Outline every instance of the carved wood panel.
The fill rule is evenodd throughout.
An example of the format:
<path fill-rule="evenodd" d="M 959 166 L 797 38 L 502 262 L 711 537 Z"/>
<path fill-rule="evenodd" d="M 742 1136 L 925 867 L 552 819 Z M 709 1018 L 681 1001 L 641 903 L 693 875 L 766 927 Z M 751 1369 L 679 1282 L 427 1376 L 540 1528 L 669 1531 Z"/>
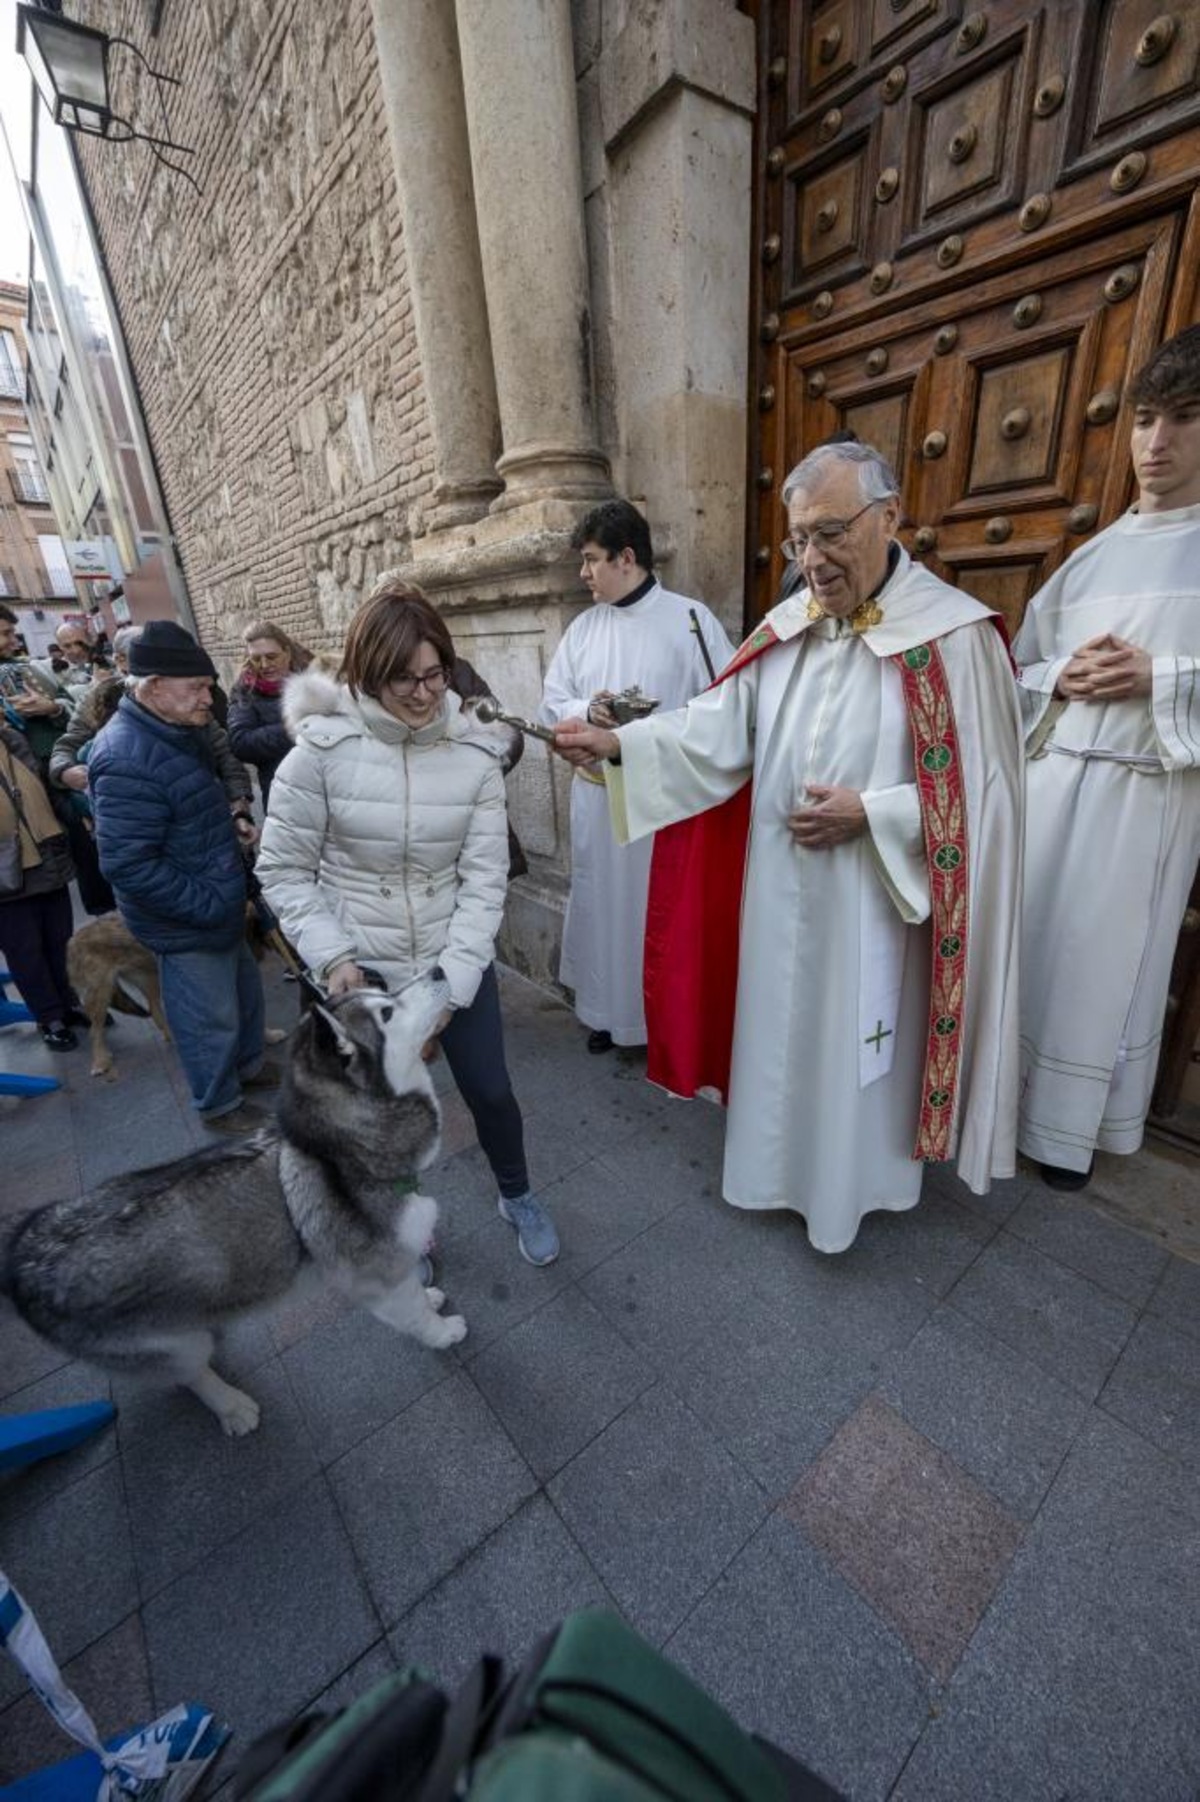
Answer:
<path fill-rule="evenodd" d="M 757 414 L 753 465 L 758 482 L 750 549 L 753 617 L 768 605 L 780 581 L 778 488 L 786 469 L 827 432 L 844 423 L 896 453 L 914 526 L 935 537 L 928 553 L 943 572 L 996 570 L 1009 609 L 1033 563 L 1046 574 L 1089 531 L 1112 520 L 1129 498 L 1124 380 L 1163 335 L 1194 318 L 1200 226 L 1196 173 L 1200 163 L 1200 15 L 1139 0 L 1001 0 L 969 9 L 956 1 L 764 0 L 759 9 L 763 79 L 759 140 Z M 942 431 L 947 444 L 927 455 L 926 440 Z M 1031 560 L 1020 549 L 1021 537 L 1040 546 Z"/>
<path fill-rule="evenodd" d="M 1131 498 L 1125 381 L 1161 340 L 1200 316 L 1200 9 L 1169 0 L 858 0 L 758 0 L 761 81 L 756 180 L 755 410 L 747 623 L 769 607 L 782 579 L 780 485 L 790 466 L 835 428 L 848 426 L 889 455 L 901 477 L 906 543 L 938 573 L 999 608 L 1015 629 L 1029 597 L 1075 546 L 1116 517 Z"/>

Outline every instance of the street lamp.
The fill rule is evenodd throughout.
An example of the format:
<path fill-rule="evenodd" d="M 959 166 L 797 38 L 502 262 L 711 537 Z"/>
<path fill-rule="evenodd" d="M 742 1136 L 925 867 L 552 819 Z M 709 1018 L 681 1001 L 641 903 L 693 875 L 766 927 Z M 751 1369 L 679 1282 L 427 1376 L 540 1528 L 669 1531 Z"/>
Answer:
<path fill-rule="evenodd" d="M 191 156 L 192 150 L 167 138 L 142 132 L 111 109 L 109 82 L 109 52 L 118 47 L 134 52 L 158 86 L 164 119 L 167 113 L 160 84 L 180 85 L 178 79 L 153 69 L 135 43 L 49 12 L 34 4 L 17 5 L 17 52 L 25 59 L 39 93 L 55 123 L 66 129 L 123 143 L 134 139 L 148 143 L 156 158 L 197 186 L 190 174 L 160 154 L 164 148 Z"/>
<path fill-rule="evenodd" d="M 43 11 L 33 5 L 17 5 L 17 52 L 25 58 L 38 90 L 55 123 L 92 135 L 107 136 L 114 119 L 109 102 L 108 55 L 110 40 L 106 33 Z"/>

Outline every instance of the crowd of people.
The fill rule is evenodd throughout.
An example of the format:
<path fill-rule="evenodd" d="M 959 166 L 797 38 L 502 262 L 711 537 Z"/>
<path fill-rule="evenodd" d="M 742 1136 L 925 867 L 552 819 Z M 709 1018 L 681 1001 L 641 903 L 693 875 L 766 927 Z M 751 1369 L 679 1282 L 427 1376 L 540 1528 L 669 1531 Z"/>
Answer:
<path fill-rule="evenodd" d="M 1063 1191 L 1086 1185 L 1096 1150 L 1136 1150 L 1150 1104 L 1174 946 L 1200 853 L 1200 326 L 1165 343 L 1130 385 L 1135 506 L 1067 560 L 1031 602 L 1011 651 L 996 613 L 913 562 L 899 540 L 900 487 L 884 456 L 844 433 L 809 453 L 783 483 L 788 579 L 777 604 L 736 651 L 710 609 L 658 582 L 648 521 L 626 500 L 589 511 L 573 538 L 592 603 L 565 631 L 548 668 L 539 716 L 571 770 L 572 873 L 560 965 L 593 1054 L 648 1044 L 648 1076 L 679 1096 L 718 1095 L 729 1107 L 722 1193 L 735 1208 L 794 1210 L 819 1251 L 847 1250 L 865 1213 L 914 1207 L 927 1161 L 950 1161 L 976 1193 L 1014 1172 L 1019 1148 Z M 73 865 L 89 912 L 112 906 L 158 959 L 167 1016 L 198 1114 L 215 1132 L 242 1133 L 266 1118 L 248 1094 L 279 1079 L 264 1055 L 263 985 L 245 937 L 247 859 L 298 956 L 333 1000 L 369 982 L 395 989 L 438 964 L 452 999 L 436 1035 L 473 1121 L 522 1256 L 540 1266 L 558 1256 L 558 1235 L 528 1171 L 521 1110 L 507 1070 L 494 952 L 509 879 L 526 865 L 506 814 L 505 782 L 524 740 L 474 710 L 487 682 L 458 656 L 444 618 L 418 589 L 387 579 L 355 614 L 339 658 L 317 658 L 269 620 L 251 623 L 227 710 L 209 654 L 173 621 L 118 633 L 108 671 L 76 628 L 59 630 L 63 670 L 19 656 L 15 614 L 0 606 L 0 846 L 16 843 L 19 869 L 0 873 L 0 947 L 49 1047 L 69 1051 L 82 1018 L 65 973 Z M 256 772 L 263 825 L 257 823 L 246 765 Z"/>

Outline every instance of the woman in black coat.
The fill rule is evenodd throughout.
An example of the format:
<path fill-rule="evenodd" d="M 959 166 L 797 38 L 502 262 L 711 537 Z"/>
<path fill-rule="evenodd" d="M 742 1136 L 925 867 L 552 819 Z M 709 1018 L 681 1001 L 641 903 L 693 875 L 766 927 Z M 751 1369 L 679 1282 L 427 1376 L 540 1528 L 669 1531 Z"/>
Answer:
<path fill-rule="evenodd" d="M 293 746 L 282 719 L 282 689 L 288 675 L 305 668 L 311 660 L 311 653 L 271 621 L 258 621 L 247 627 L 243 635 L 247 659 L 231 691 L 226 728 L 234 754 L 244 763 L 256 768 L 263 809 L 267 809 L 271 780 L 279 764 Z"/>
<path fill-rule="evenodd" d="M 0 723 L 0 839 L 17 834 L 21 866 L 20 889 L 0 894 L 0 950 L 24 1002 L 37 1022 L 45 1045 L 58 1052 L 73 1049 L 79 1042 L 71 1027 L 88 1023 L 79 1010 L 67 975 L 66 950 L 74 928 L 68 884 L 74 874 L 66 835 L 52 807 L 35 758 L 22 733 Z"/>

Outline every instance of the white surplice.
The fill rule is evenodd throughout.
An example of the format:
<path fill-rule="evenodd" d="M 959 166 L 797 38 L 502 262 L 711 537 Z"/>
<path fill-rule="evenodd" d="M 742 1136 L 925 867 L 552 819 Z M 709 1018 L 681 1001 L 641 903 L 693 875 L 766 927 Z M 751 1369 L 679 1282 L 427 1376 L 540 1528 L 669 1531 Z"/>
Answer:
<path fill-rule="evenodd" d="M 910 730 L 899 673 L 889 656 L 936 637 L 953 694 L 973 832 L 971 909 L 981 948 L 969 961 L 958 1172 L 977 1191 L 1013 1170 L 1016 1069 L 1015 963 L 1019 877 L 1020 745 L 1016 698 L 1003 646 L 984 608 L 916 566 L 901 552 L 895 573 L 879 594 L 884 623 L 861 636 L 833 619 L 808 623 L 805 591 L 767 616 L 783 640 L 676 716 L 638 723 L 621 731 L 622 763 L 605 768 L 617 836 L 635 838 L 720 803 L 753 775 L 751 826 L 747 853 L 723 1188 L 726 1201 L 746 1209 L 790 1209 L 804 1215 L 813 1247 L 830 1253 L 847 1249 L 868 1211 L 910 1209 L 919 1199 L 924 1165 L 914 1159 L 929 1015 L 930 894 Z M 786 821 L 811 784 L 844 786 L 862 792 L 869 830 L 829 850 L 805 850 L 792 840 Z M 876 1081 L 870 1064 L 887 1050 L 891 1066 Z"/>
<path fill-rule="evenodd" d="M 646 1039 L 642 984 L 643 947 L 652 840 L 623 847 L 612 837 L 603 782 L 577 774 L 571 792 L 571 886 L 564 924 L 560 980 L 574 991 L 576 1016 L 592 1030 L 607 1030 L 618 1045 L 643 1045 Z M 547 672 L 539 718 L 545 725 L 585 715 L 591 697 L 603 689 L 617 692 L 635 684 L 666 711 L 682 706 L 711 680 L 688 615 L 694 608 L 714 669 L 720 671 L 732 655 L 733 647 L 714 615 L 703 604 L 665 590 L 657 582 L 647 594 L 629 605 L 598 603 L 579 615 L 566 630 Z"/>
<path fill-rule="evenodd" d="M 1075 553 L 1032 600 L 1015 645 L 1027 731 L 1026 879 L 1023 945 L 1022 1058 L 1019 1145 L 1026 1154 L 1058 1167 L 1085 1171 L 1094 1148 L 1128 1154 L 1139 1147 L 1155 1077 L 1171 964 L 1200 849 L 1200 505 L 1157 513 L 1128 513 Z M 1151 696 L 1098 704 L 1057 700 L 1053 692 L 1066 662 L 1084 642 L 1109 632 L 1149 652 L 1154 663 Z"/>

